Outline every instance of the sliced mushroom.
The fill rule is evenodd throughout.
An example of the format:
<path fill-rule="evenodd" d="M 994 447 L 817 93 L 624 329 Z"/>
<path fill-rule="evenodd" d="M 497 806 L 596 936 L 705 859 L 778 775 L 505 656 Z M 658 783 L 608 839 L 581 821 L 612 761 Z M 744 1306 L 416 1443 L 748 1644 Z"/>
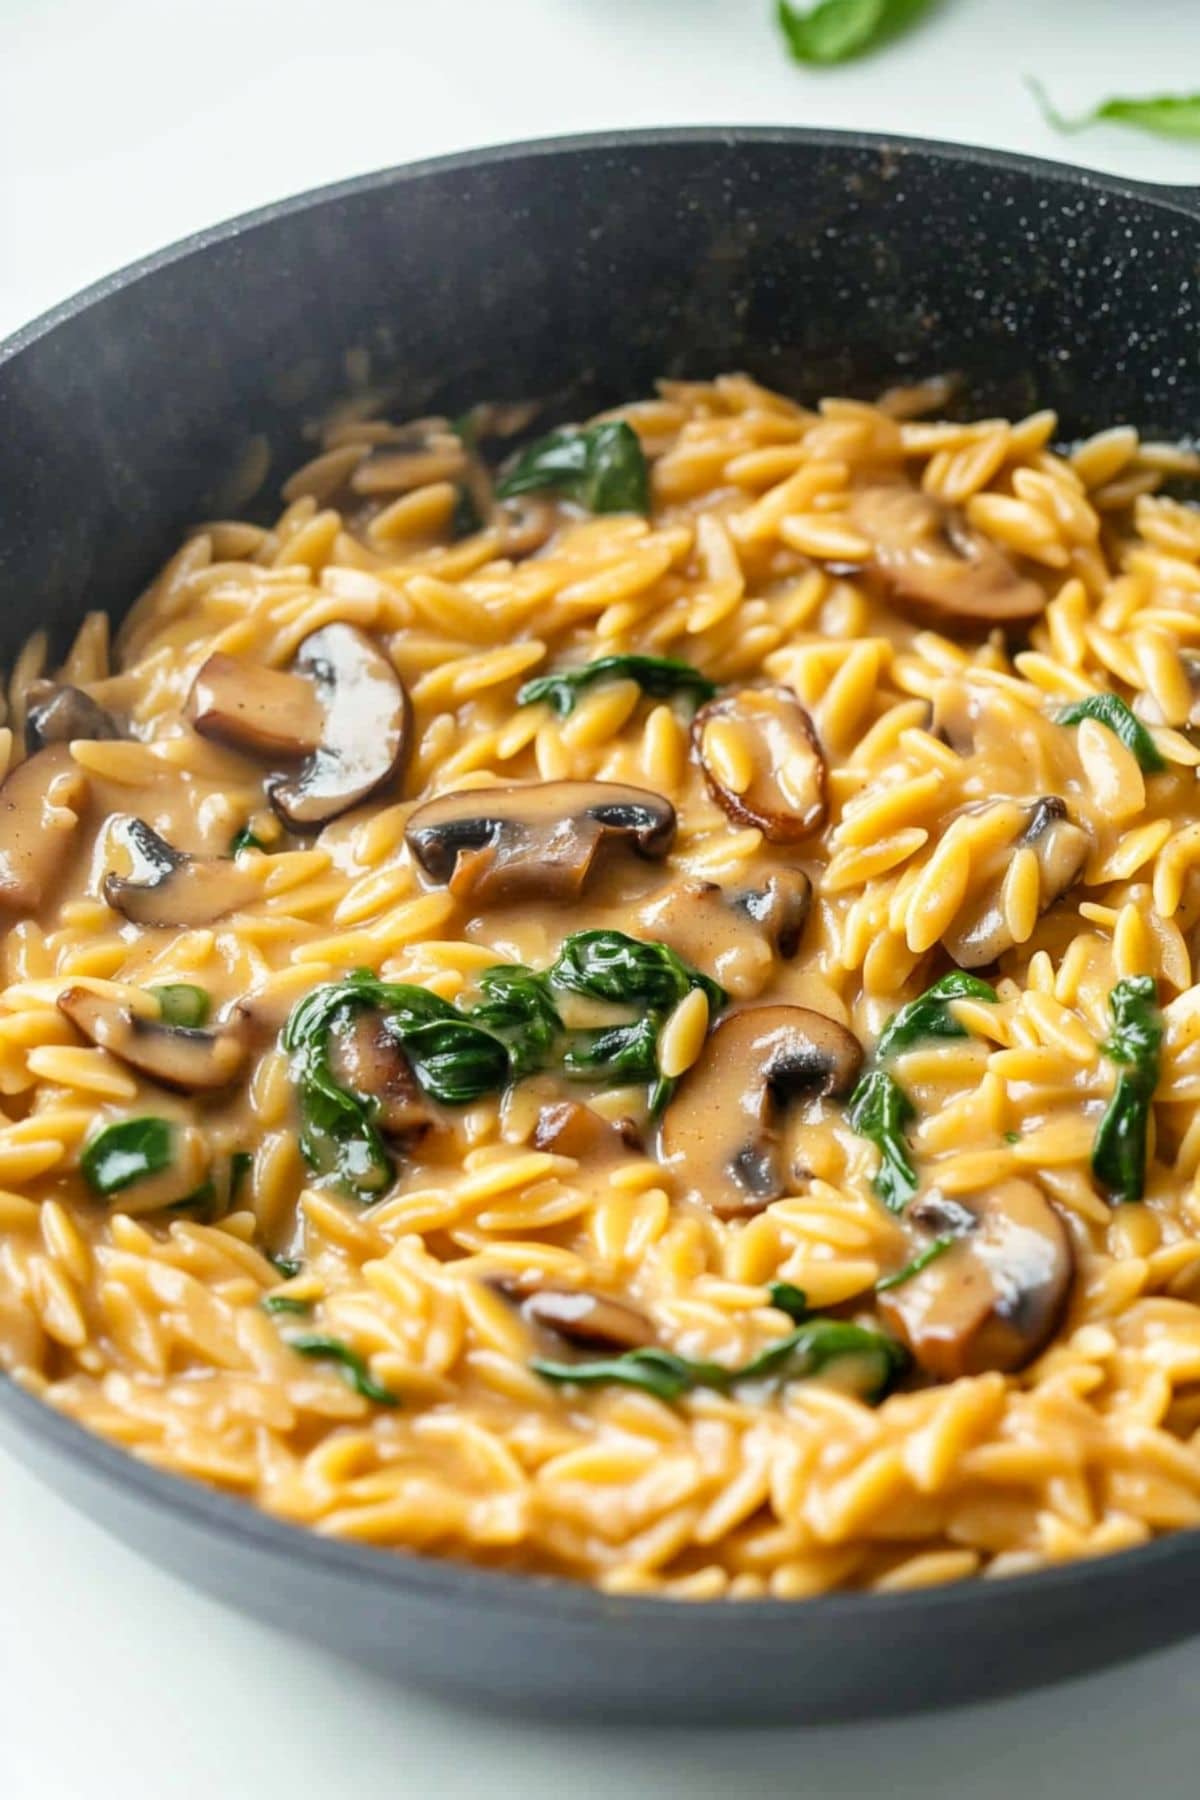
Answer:
<path fill-rule="evenodd" d="M 286 673 L 218 652 L 208 658 L 195 677 L 186 708 L 196 731 L 203 736 L 255 755 L 270 757 L 299 757 L 317 750 L 325 736 L 326 718 L 313 681 L 302 675 Z"/>
<path fill-rule="evenodd" d="M 811 883 L 802 870 L 782 868 L 764 873 L 758 886 L 727 892 L 716 883 L 693 877 L 676 878 L 654 893 L 637 910 L 639 932 L 666 944 L 742 998 L 760 992 L 775 967 L 776 958 L 790 958 L 797 950 L 811 902 Z"/>
<path fill-rule="evenodd" d="M 499 532 L 497 555 L 516 561 L 533 554 L 544 546 L 558 526 L 560 516 L 557 503 L 545 495 L 529 494 L 498 502 L 488 523 Z"/>
<path fill-rule="evenodd" d="M 87 798 L 89 783 L 64 743 L 38 751 L 14 768 L 0 786 L 0 906 L 29 913 L 36 909 L 61 866 L 66 843 L 78 825 L 79 814 Z"/>
<path fill-rule="evenodd" d="M 758 886 L 735 890 L 729 897 L 729 903 L 758 927 L 779 956 L 786 960 L 792 958 L 798 950 L 811 905 L 812 885 L 807 875 L 800 869 L 782 867 L 765 873 Z"/>
<path fill-rule="evenodd" d="M 544 1107 L 539 1114 L 533 1140 L 534 1148 L 586 1161 L 594 1161 L 613 1156 L 624 1150 L 641 1147 L 639 1134 L 631 1119 L 615 1123 L 603 1118 L 591 1108 L 580 1102 L 567 1100 Z"/>
<path fill-rule="evenodd" d="M 996 627 L 1017 627 L 1029 623 L 1043 614 L 1048 598 L 1037 582 L 1022 575 L 1005 552 L 969 524 L 961 512 L 913 488 L 898 484 L 865 488 L 851 496 L 848 521 L 874 548 L 869 568 L 879 580 L 891 605 L 906 617 L 952 636 L 976 639 Z"/>
<path fill-rule="evenodd" d="M 169 1026 L 158 1020 L 135 1014 L 128 1008 L 78 985 L 59 993 L 57 1005 L 83 1035 L 142 1074 L 164 1086 L 186 1092 L 213 1091 L 229 1085 L 240 1072 L 248 1053 L 248 1032 L 241 1016 L 213 1030 Z"/>
<path fill-rule="evenodd" d="M 916 1274 L 877 1297 L 881 1315 L 906 1342 L 920 1368 L 944 1381 L 993 1370 L 1008 1373 L 1024 1367 L 1048 1343 L 1063 1313 L 1074 1267 L 1070 1240 L 1058 1213 L 1032 1182 L 1015 1177 L 970 1200 L 947 1201 L 936 1192 L 909 1205 L 905 1220 L 934 1236 L 952 1236 L 957 1241 Z"/>
<path fill-rule="evenodd" d="M 425 1133 L 436 1121 L 436 1110 L 424 1094 L 399 1043 L 387 1029 L 383 1015 L 375 1011 L 358 1012 L 333 1035 L 330 1048 L 331 1067 L 336 1081 L 375 1103 L 374 1123 L 387 1135 L 411 1142 Z"/>
<path fill-rule="evenodd" d="M 728 816 L 739 825 L 757 827 L 770 842 L 791 843 L 810 835 L 824 820 L 826 809 L 826 767 L 812 719 L 789 688 L 768 687 L 721 695 L 700 708 L 693 723 L 693 740 L 709 791 Z"/>
<path fill-rule="evenodd" d="M 294 665 L 295 672 L 313 682 L 325 718 L 321 743 L 296 774 L 267 784 L 272 805 L 286 824 L 297 829 L 314 829 L 356 806 L 397 774 L 408 753 L 411 735 L 411 706 L 405 689 L 388 658 L 359 630 L 346 624 L 331 624 L 310 635 L 301 645 Z"/>
<path fill-rule="evenodd" d="M 418 808 L 409 819 L 405 838 L 411 854 L 434 883 L 447 885 L 458 898 L 488 905 L 529 898 L 564 901 L 578 898 L 595 866 L 609 853 L 621 847 L 647 858 L 662 858 L 673 840 L 676 822 L 675 810 L 665 798 L 641 788 L 616 783 L 561 781 L 450 792 Z"/>
<path fill-rule="evenodd" d="M 25 732 L 27 750 L 32 753 L 52 743 L 66 743 L 77 740 L 102 741 L 120 738 L 122 733 L 114 718 L 83 690 L 74 686 L 43 680 L 31 684 L 26 696 L 28 707 Z"/>
<path fill-rule="evenodd" d="M 959 968 L 978 968 L 992 963 L 1015 945 L 1003 903 L 1003 881 L 1013 854 L 1025 845 L 1033 848 L 1039 867 L 1039 914 L 1044 913 L 1075 884 L 1084 869 L 1091 847 L 1090 833 L 1069 819 L 1065 800 L 1050 795 L 1019 809 L 1023 823 L 1012 840 L 995 851 L 981 873 L 979 892 L 957 914 L 940 941 Z M 982 812 L 1009 802 L 987 802 L 975 810 Z"/>
<path fill-rule="evenodd" d="M 541 1287 L 524 1300 L 521 1311 L 530 1322 L 549 1329 L 565 1341 L 583 1348 L 623 1351 L 647 1347 L 655 1342 L 655 1334 L 648 1320 L 639 1311 L 622 1301 L 587 1291 L 555 1287 Z"/>
<path fill-rule="evenodd" d="M 110 871 L 103 877 L 102 894 L 107 903 L 134 923 L 147 926 L 198 926 L 210 924 L 261 897 L 261 885 L 250 869 L 230 859 L 193 856 L 177 850 L 141 819 L 120 815 L 111 822 L 110 835 L 127 853 L 132 867 L 126 876 Z"/>
<path fill-rule="evenodd" d="M 664 1160 L 676 1170 L 682 1195 L 726 1219 L 755 1213 L 790 1191 L 796 1172 L 786 1166 L 783 1127 L 787 1107 L 801 1101 L 848 1092 L 862 1064 L 862 1047 L 846 1028 L 823 1014 L 797 1006 L 769 1005 L 732 1014 L 715 1027 L 701 1060 L 687 1073 L 662 1117 L 661 1146 Z"/>

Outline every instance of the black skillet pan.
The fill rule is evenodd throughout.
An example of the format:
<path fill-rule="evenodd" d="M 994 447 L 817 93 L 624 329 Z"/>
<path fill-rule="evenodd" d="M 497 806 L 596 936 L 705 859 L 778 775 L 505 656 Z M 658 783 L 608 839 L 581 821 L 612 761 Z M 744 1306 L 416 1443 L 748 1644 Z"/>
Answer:
<path fill-rule="evenodd" d="M 1159 437 L 1191 437 L 1200 421 L 1200 191 L 1154 189 L 1025 159 L 904 141 L 779 130 L 695 130 L 592 138 L 469 154 L 341 184 L 204 233 L 92 288 L 0 347 L 0 659 L 9 660 L 29 631 L 48 624 L 61 639 L 88 606 L 120 612 L 191 521 L 263 503 L 307 449 L 300 429 L 369 369 L 400 416 L 460 409 L 481 398 L 548 397 L 548 424 L 646 390 L 654 377 L 744 369 L 800 398 L 855 393 L 950 369 L 966 375 L 961 411 L 1012 416 L 1040 405 L 1057 408 L 1066 439 L 1126 420 Z M 1142 1549 L 1026 1577 L 895 1595 L 693 1605 L 604 1596 L 563 1582 L 518 1578 L 325 1540 L 271 1520 L 233 1499 L 147 1468 L 0 1380 L 0 1438 L 94 1519 L 185 1579 L 266 1620 L 386 1671 L 512 1709 L 698 1722 L 824 1720 L 964 1701 L 1076 1675 L 1184 1637 L 1200 1622 L 1200 1535 L 1185 1531 Z"/>

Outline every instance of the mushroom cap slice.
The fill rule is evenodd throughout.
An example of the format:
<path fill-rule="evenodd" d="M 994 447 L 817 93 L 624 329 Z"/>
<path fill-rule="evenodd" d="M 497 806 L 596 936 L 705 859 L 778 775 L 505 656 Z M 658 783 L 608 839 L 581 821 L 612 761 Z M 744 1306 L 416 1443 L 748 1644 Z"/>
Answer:
<path fill-rule="evenodd" d="M 313 682 L 302 675 L 287 673 L 217 652 L 208 658 L 195 676 L 186 709 L 196 731 L 204 737 L 256 755 L 298 757 L 316 751 L 322 743 L 326 725 L 325 714 Z"/>
<path fill-rule="evenodd" d="M 52 743 L 67 743 L 77 740 L 102 741 L 120 738 L 123 734 L 112 716 L 80 687 L 43 680 L 32 684 L 27 692 L 26 747 L 32 753 Z"/>
<path fill-rule="evenodd" d="M 880 1313 L 905 1342 L 925 1373 L 947 1381 L 992 1370 L 1008 1373 L 1022 1368 L 1040 1352 L 1055 1331 L 1065 1307 L 1073 1271 L 1073 1254 L 1066 1228 L 1055 1209 L 1033 1182 L 1013 1177 L 979 1196 L 948 1202 L 935 1192 L 909 1206 L 905 1219 L 935 1234 L 952 1235 L 956 1242 L 918 1273 L 877 1297 Z"/>
<path fill-rule="evenodd" d="M 57 1005 L 84 1036 L 142 1074 L 164 1086 L 186 1092 L 214 1091 L 228 1086 L 241 1071 L 248 1053 L 248 1030 L 240 1017 L 212 1030 L 170 1026 L 156 1019 L 135 1014 L 131 1009 L 78 985 L 59 993 Z"/>
<path fill-rule="evenodd" d="M 729 817 L 739 825 L 757 827 L 771 843 L 792 843 L 809 836 L 823 821 L 826 810 L 826 766 L 812 720 L 791 689 L 777 686 L 742 690 L 719 696 L 699 709 L 693 723 L 693 741 L 710 793 Z"/>
<path fill-rule="evenodd" d="M 716 1026 L 698 1063 L 684 1076 L 662 1119 L 661 1146 L 664 1160 L 675 1169 L 683 1195 L 726 1219 L 754 1213 L 792 1190 L 785 1158 L 782 1126 L 789 1103 L 848 1092 L 856 1080 L 863 1058 L 862 1046 L 844 1026 L 819 1012 L 791 1005 L 767 1005 L 731 1014 Z"/>
<path fill-rule="evenodd" d="M 625 1302 L 585 1290 L 549 1286 L 538 1288 L 524 1300 L 521 1311 L 529 1321 L 552 1331 L 566 1341 L 581 1348 L 623 1351 L 647 1347 L 655 1342 L 655 1331 L 643 1314 Z"/>
<path fill-rule="evenodd" d="M 1009 555 L 969 524 L 961 512 L 905 484 L 866 487 L 851 495 L 848 522 L 874 547 L 869 567 L 878 578 L 895 610 L 917 623 L 955 637 L 980 638 L 994 628 L 1026 625 L 1043 614 L 1048 597 L 1037 582 L 1020 574 Z"/>
<path fill-rule="evenodd" d="M 409 851 L 430 879 L 449 888 L 458 898 L 488 905 L 528 898 L 563 901 L 577 898 L 601 855 L 622 846 L 645 858 L 662 858 L 670 847 L 677 823 L 674 808 L 664 797 L 638 787 L 608 782 L 558 781 L 451 792 L 427 803 L 411 814 L 405 833 Z"/>
<path fill-rule="evenodd" d="M 253 871 L 232 859 L 196 857 L 177 850 L 141 819 L 120 815 L 111 822 L 110 834 L 127 852 L 131 865 L 130 874 L 122 876 L 110 870 L 103 878 L 102 891 L 105 901 L 132 922 L 146 926 L 205 926 L 261 897 L 260 883 Z"/>
<path fill-rule="evenodd" d="M 330 1064 L 336 1082 L 375 1104 L 373 1123 L 388 1136 L 412 1141 L 421 1136 L 436 1122 L 437 1111 L 420 1087 L 402 1047 L 387 1029 L 382 1013 L 369 1009 L 355 1012 L 334 1031 L 330 1041 Z"/>
<path fill-rule="evenodd" d="M 83 771 L 72 759 L 66 744 L 54 744 L 19 763 L 0 784 L 0 905 L 27 913 L 36 909 L 61 866 L 65 845 L 76 828 L 88 794 L 88 783 Z"/>
<path fill-rule="evenodd" d="M 294 664 L 294 673 L 312 682 L 325 717 L 321 742 L 295 775 L 277 778 L 267 785 L 271 803 L 286 825 L 299 830 L 313 830 L 357 805 L 395 776 L 409 753 L 411 734 L 411 705 L 405 689 L 388 658 L 357 628 L 344 624 L 331 624 L 310 635 L 301 645 Z"/>
<path fill-rule="evenodd" d="M 782 867 L 765 872 L 756 886 L 727 892 L 719 884 L 694 877 L 680 877 L 653 893 L 638 907 L 638 931 L 666 944 L 739 997 L 758 994 L 774 970 L 777 958 L 787 959 L 796 953 L 811 903 L 811 883 L 802 870 Z"/>
<path fill-rule="evenodd" d="M 940 941 L 959 968 L 974 969 L 994 962 L 1015 944 L 1002 901 L 1003 880 L 1013 854 L 1025 846 L 1033 848 L 1039 867 L 1039 915 L 1047 911 L 1081 876 L 1093 843 L 1087 830 L 1069 819 L 1065 800 L 1058 796 L 1047 796 L 1019 808 L 1018 828 L 1012 840 L 995 852 L 981 876 L 977 892 L 956 915 Z M 978 811 L 1012 803 L 986 801 Z"/>

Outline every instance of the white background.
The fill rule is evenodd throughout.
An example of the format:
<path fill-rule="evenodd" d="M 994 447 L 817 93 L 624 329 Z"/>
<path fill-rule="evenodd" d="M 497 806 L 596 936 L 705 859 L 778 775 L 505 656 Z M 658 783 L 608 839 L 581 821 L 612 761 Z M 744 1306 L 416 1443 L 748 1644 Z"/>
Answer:
<path fill-rule="evenodd" d="M 1158 143 L 1111 127 L 1066 140 L 1042 125 L 1021 78 L 1035 72 L 1067 109 L 1106 94 L 1200 87 L 1200 0 L 945 0 L 925 27 L 881 56 L 840 71 L 811 73 L 788 64 L 764 0 L 0 0 L 0 335 L 105 271 L 218 218 L 327 180 L 439 152 L 539 134 L 663 123 L 801 123 L 903 131 L 1070 157 L 1149 180 L 1200 182 L 1200 145 Z M 336 1800 L 494 1795 L 752 1800 L 802 1794 L 815 1800 L 943 1795 L 996 1800 L 1027 1792 L 1060 1800 L 1193 1796 L 1200 1757 L 1200 1644 L 1057 1691 L 932 1719 L 801 1732 L 632 1734 L 480 1718 L 381 1683 L 226 1613 L 147 1568 L 0 1458 L 0 1800 L 258 1800 L 290 1790 Z"/>

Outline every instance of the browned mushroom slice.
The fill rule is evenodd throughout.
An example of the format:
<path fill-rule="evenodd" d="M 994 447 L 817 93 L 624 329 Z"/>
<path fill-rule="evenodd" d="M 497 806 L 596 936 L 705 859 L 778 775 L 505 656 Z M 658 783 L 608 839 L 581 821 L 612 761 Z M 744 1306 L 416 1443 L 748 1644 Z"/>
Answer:
<path fill-rule="evenodd" d="M 636 1125 L 630 1119 L 615 1123 L 603 1118 L 591 1108 L 577 1101 L 567 1100 L 544 1107 L 539 1114 L 533 1140 L 534 1148 L 578 1159 L 594 1161 L 615 1155 L 624 1150 L 641 1147 Z"/>
<path fill-rule="evenodd" d="M 131 867 L 125 876 L 110 870 L 103 878 L 102 891 L 106 902 L 134 923 L 147 926 L 198 926 L 210 924 L 261 897 L 261 886 L 252 871 L 227 858 L 195 857 L 177 850 L 141 819 L 120 815 L 111 823 L 110 836 L 126 851 Z"/>
<path fill-rule="evenodd" d="M 727 892 L 717 884 L 694 877 L 677 878 L 650 896 L 637 910 L 639 933 L 666 944 L 738 995 L 760 992 L 778 957 L 788 959 L 797 951 L 811 901 L 811 883 L 802 870 L 781 868 L 763 873 L 757 886 Z"/>
<path fill-rule="evenodd" d="M 846 1093 L 854 1083 L 862 1063 L 862 1047 L 846 1028 L 824 1015 L 800 1006 L 769 1005 L 732 1014 L 715 1027 L 701 1060 L 686 1074 L 663 1116 L 660 1141 L 664 1160 L 675 1169 L 683 1196 L 726 1218 L 754 1213 L 790 1191 L 795 1172 L 786 1166 L 783 1127 L 787 1106 L 803 1100 Z"/>
<path fill-rule="evenodd" d="M 217 652 L 208 658 L 195 677 L 188 701 L 187 711 L 198 734 L 254 755 L 296 757 L 311 753 L 321 745 L 325 731 L 325 715 L 312 680 Z"/>
<path fill-rule="evenodd" d="M 35 910 L 60 867 L 68 839 L 77 827 L 79 813 L 87 799 L 88 785 L 84 773 L 72 759 L 65 744 L 57 744 L 38 752 L 13 768 L 0 786 L 0 906 L 27 912 Z"/>
<path fill-rule="evenodd" d="M 524 1300 L 521 1311 L 528 1320 L 552 1331 L 571 1344 L 590 1349 L 632 1350 L 652 1345 L 656 1339 L 653 1329 L 643 1314 L 622 1301 L 583 1290 L 542 1286 Z"/>
<path fill-rule="evenodd" d="M 826 767 L 812 719 L 789 688 L 768 687 L 721 695 L 698 710 L 693 725 L 693 740 L 709 791 L 728 816 L 738 825 L 758 827 L 770 842 L 791 843 L 810 835 L 823 821 L 826 809 Z"/>
<path fill-rule="evenodd" d="M 276 779 L 267 785 L 272 805 L 286 824 L 297 829 L 314 829 L 357 805 L 394 777 L 403 764 L 411 743 L 411 709 L 408 696 L 390 661 L 360 630 L 345 624 L 330 624 L 303 640 L 294 664 L 295 672 L 312 682 L 325 719 L 320 744 L 295 775 Z"/>
<path fill-rule="evenodd" d="M 209 1030 L 172 1026 L 135 1014 L 127 1007 L 75 985 L 59 993 L 57 1005 L 83 1035 L 142 1074 L 167 1087 L 187 1092 L 219 1090 L 233 1081 L 243 1067 L 248 1051 L 248 1031 L 244 1021 L 237 1016 L 228 1024 Z"/>
<path fill-rule="evenodd" d="M 350 486 L 358 494 L 368 496 L 397 495 L 431 483 L 456 479 L 465 471 L 468 459 L 463 441 L 442 418 L 414 422 L 398 430 L 393 438 L 375 447 L 357 466 L 350 479 Z"/>
<path fill-rule="evenodd" d="M 852 495 L 848 516 L 850 523 L 874 547 L 870 566 L 898 613 L 954 637 L 979 638 L 994 628 L 1026 625 L 1043 614 L 1048 597 L 1037 582 L 1019 573 L 1010 556 L 969 524 L 962 513 L 911 487 L 897 484 L 866 488 Z"/>
<path fill-rule="evenodd" d="M 618 783 L 562 781 L 457 791 L 429 802 L 412 813 L 406 829 L 407 848 L 432 881 L 448 886 L 458 898 L 490 905 L 528 898 L 563 901 L 577 898 L 601 857 L 621 846 L 645 858 L 662 858 L 670 847 L 677 824 L 674 809 L 666 799 L 645 789 Z"/>
<path fill-rule="evenodd" d="M 1048 1343 L 1064 1311 L 1074 1266 L 1070 1240 L 1057 1212 L 1033 1183 L 1015 1177 L 968 1201 L 948 1201 L 935 1192 L 909 1206 L 905 1219 L 934 1236 L 950 1236 L 956 1241 L 922 1269 L 878 1297 L 879 1312 L 907 1344 L 921 1369 L 944 1381 L 992 1370 L 1011 1373 L 1027 1364 Z"/>
<path fill-rule="evenodd" d="M 113 717 L 83 690 L 74 686 L 44 680 L 33 683 L 27 692 L 26 747 L 32 753 L 52 743 L 67 743 L 78 740 L 103 741 L 122 737 L 122 732 Z"/>
<path fill-rule="evenodd" d="M 532 555 L 543 547 L 558 526 L 560 514 L 557 504 L 545 495 L 528 494 L 497 503 L 489 523 L 499 534 L 497 553 L 500 557 L 516 560 Z"/>
<path fill-rule="evenodd" d="M 1015 945 L 1002 900 L 1003 880 L 1015 851 L 1027 846 L 1033 848 L 1039 868 L 1039 913 L 1043 913 L 1075 884 L 1082 872 L 1092 844 L 1088 831 L 1069 820 L 1065 801 L 1057 796 L 1048 796 L 1021 808 L 1022 823 L 1012 841 L 996 850 L 980 877 L 980 891 L 958 913 L 942 937 L 943 946 L 959 967 L 967 969 L 987 966 Z M 996 803 L 987 802 L 978 811 L 989 810 Z"/>
<path fill-rule="evenodd" d="M 330 1045 L 330 1062 L 335 1081 L 376 1104 L 373 1122 L 387 1135 L 412 1141 L 424 1134 L 436 1120 L 435 1108 L 422 1091 L 401 1046 L 387 1029 L 383 1015 L 375 1011 L 358 1012 L 334 1033 Z"/>

